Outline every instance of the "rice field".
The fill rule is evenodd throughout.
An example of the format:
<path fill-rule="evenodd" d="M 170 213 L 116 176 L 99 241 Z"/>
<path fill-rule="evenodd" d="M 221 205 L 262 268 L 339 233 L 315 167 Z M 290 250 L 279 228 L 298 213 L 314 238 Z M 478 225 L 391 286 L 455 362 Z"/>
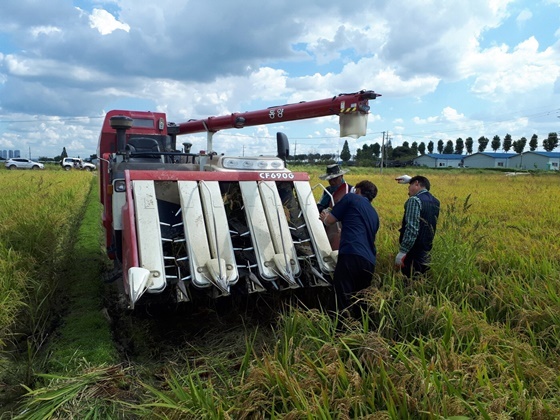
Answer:
<path fill-rule="evenodd" d="M 31 361 L 45 342 L 51 329 L 53 307 L 58 305 L 62 296 L 55 291 L 60 278 L 66 267 L 68 251 L 72 246 L 76 223 L 80 221 L 85 199 L 91 191 L 92 174 L 70 174 L 60 171 L 9 171 L 1 169 L 0 176 L 2 191 L 0 199 L 0 392 L 8 388 L 5 381 L 18 380 L 24 383 L 31 380 L 32 372 L 29 368 Z M 13 364 L 15 354 L 23 354 L 29 363 Z"/>
<path fill-rule="evenodd" d="M 48 283 L 55 273 L 53 273 L 69 239 L 86 198 L 90 191 L 92 178 L 91 174 L 70 174 L 59 171 L 14 171 L 0 170 L 0 178 L 2 185 L 2 193 L 0 197 L 0 285 L 1 294 L 0 317 L 0 330 L 3 331 L 16 321 L 15 315 L 21 310 L 29 298 L 29 294 L 38 287 L 37 281 Z"/>
<path fill-rule="evenodd" d="M 429 274 L 407 285 L 393 267 L 407 187 L 396 183 L 394 177 L 403 173 L 392 169 L 353 168 L 345 177 L 351 185 L 368 178 L 378 186 L 379 193 L 373 204 L 381 217 L 381 228 L 377 236 L 378 264 L 372 286 L 364 292 L 361 318 L 334 317 L 316 310 L 291 309 L 281 314 L 269 329 L 242 322 L 217 334 L 210 331 L 172 349 L 146 349 L 144 353 L 117 365 L 89 364 L 87 360 L 41 377 L 20 401 L 19 418 L 82 418 L 85 412 L 92 418 L 233 419 L 332 419 L 359 418 L 384 419 L 551 419 L 560 418 L 560 174 L 537 173 L 515 176 L 493 171 L 429 170 L 405 170 L 410 175 L 423 174 L 431 180 L 431 192 L 443 203 L 433 252 L 433 265 Z M 1 307 L 1 341 L 10 340 L 7 331 L 17 331 L 15 314 L 26 313 L 31 302 L 29 290 L 39 287 L 46 261 L 59 261 L 60 241 L 77 232 L 77 225 L 64 222 L 79 217 L 92 174 L 68 173 L 0 173 L 5 193 L 0 197 Z M 312 186 L 318 183 L 323 168 L 311 168 Z M 16 205 L 12 194 L 19 194 Z"/>

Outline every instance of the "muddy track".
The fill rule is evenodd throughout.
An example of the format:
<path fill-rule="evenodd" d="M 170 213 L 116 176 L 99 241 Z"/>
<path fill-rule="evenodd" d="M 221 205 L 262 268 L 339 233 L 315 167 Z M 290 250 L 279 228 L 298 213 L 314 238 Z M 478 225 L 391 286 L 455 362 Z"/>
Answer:
<path fill-rule="evenodd" d="M 239 346 L 239 339 L 258 331 L 268 336 L 278 321 L 279 314 L 293 306 L 318 308 L 331 298 L 329 289 L 323 287 L 307 291 L 305 296 L 290 291 L 266 295 L 260 294 L 214 299 L 200 299 L 195 302 L 176 304 L 155 303 L 139 306 L 133 310 L 127 309 L 122 296 L 114 283 L 107 286 L 104 299 L 112 329 L 114 343 L 119 352 L 124 363 L 143 363 L 147 360 L 164 363 L 169 359 L 177 357 L 177 352 L 193 350 L 197 353 L 203 348 L 217 342 L 225 349 L 229 346 Z"/>

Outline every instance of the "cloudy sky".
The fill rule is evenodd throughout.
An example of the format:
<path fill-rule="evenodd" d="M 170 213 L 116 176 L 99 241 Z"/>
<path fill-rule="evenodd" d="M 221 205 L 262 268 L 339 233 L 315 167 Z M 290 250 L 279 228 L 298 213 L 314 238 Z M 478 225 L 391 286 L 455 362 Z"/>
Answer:
<path fill-rule="evenodd" d="M 337 153 L 347 139 L 352 153 L 364 144 L 381 143 L 382 132 L 387 132 L 394 145 L 450 139 L 511 134 L 513 140 L 538 134 L 540 145 L 549 132 L 560 132 L 560 0 L 422 0 L 392 1 L 285 0 L 279 1 L 245 0 L 159 0 L 151 3 L 134 0 L 2 0 L 0 7 L 0 149 L 20 149 L 23 156 L 57 156 L 65 146 L 69 155 L 85 157 L 96 153 L 98 137 L 104 114 L 111 109 L 155 110 L 167 112 L 169 121 L 180 122 L 216 115 L 255 110 L 281 104 L 327 98 L 343 92 L 373 90 L 384 95 L 371 102 L 367 136 L 356 139 L 338 137 L 338 120 L 334 117 L 220 132 L 215 137 L 214 150 L 234 155 L 275 152 L 275 131 L 285 131 L 297 153 Z M 204 134 L 184 138 L 194 143 L 193 151 L 204 148 Z"/>

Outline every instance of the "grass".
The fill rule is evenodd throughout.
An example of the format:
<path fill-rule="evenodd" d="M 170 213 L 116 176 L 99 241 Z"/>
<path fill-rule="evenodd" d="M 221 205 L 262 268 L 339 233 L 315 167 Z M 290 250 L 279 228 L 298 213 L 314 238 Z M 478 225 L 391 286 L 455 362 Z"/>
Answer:
<path fill-rule="evenodd" d="M 394 182 L 397 171 L 354 168 L 345 177 L 352 185 L 367 177 L 380 188 L 374 204 L 382 220 L 377 240 L 378 264 L 372 286 L 362 294 L 362 316 L 357 319 L 297 308 L 287 308 L 268 323 L 250 313 L 226 320 L 203 314 L 203 326 L 185 334 L 199 319 L 125 315 L 115 329 L 123 327 L 136 349 L 116 355 L 101 312 L 101 287 L 94 278 L 105 263 L 100 253 L 100 228 L 97 224 L 98 205 L 90 194 L 84 214 L 77 205 L 76 217 L 84 219 L 67 265 L 82 267 L 93 276 L 71 276 L 72 270 L 58 272 L 68 300 L 64 324 L 41 350 L 48 350 L 48 359 L 29 374 L 35 380 L 27 385 L 25 398 L 17 401 L 20 418 L 303 419 L 385 418 L 390 419 L 553 419 L 560 417 L 560 347 L 560 259 L 560 199 L 558 174 L 536 173 L 521 177 L 507 177 L 500 172 L 455 170 L 451 171 L 421 170 L 432 181 L 432 192 L 443 202 L 435 243 L 433 265 L 429 274 L 407 285 L 392 267 L 407 188 Z M 28 255 L 48 260 L 43 248 L 32 243 L 26 256 L 13 240 L 0 242 L 6 283 L 17 292 L 21 280 L 38 274 Z M 24 313 L 30 299 L 21 299 L 11 310 L 18 314 Z M 51 240 L 61 235 L 50 232 L 57 223 L 36 231 Z M 319 183 L 320 168 L 312 168 L 311 185 Z"/>

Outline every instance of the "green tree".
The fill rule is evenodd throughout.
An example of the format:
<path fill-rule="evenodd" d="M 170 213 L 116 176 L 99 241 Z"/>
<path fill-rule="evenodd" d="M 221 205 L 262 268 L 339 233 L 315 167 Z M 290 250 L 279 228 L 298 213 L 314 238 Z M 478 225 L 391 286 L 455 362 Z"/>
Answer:
<path fill-rule="evenodd" d="M 514 151 L 519 154 L 521 154 L 526 146 L 527 140 L 525 137 L 522 137 L 522 138 L 518 140 L 513 142 L 512 146 Z"/>
<path fill-rule="evenodd" d="M 418 147 L 418 152 L 421 154 L 419 155 L 424 155 L 426 150 L 426 146 L 424 142 L 421 142 Z"/>
<path fill-rule="evenodd" d="M 483 136 L 481 136 L 478 140 L 478 152 L 483 153 L 486 148 L 489 142 L 489 139 Z"/>
<path fill-rule="evenodd" d="M 464 146 L 464 142 L 462 138 L 457 138 L 455 145 L 455 154 L 462 154 L 463 152 Z"/>
<path fill-rule="evenodd" d="M 405 161 L 406 160 L 411 160 L 413 159 L 417 156 L 417 152 L 414 152 L 410 146 L 409 148 L 409 143 L 405 141 L 402 146 L 395 147 L 393 150 L 392 155 L 392 159 L 397 160 Z"/>
<path fill-rule="evenodd" d="M 504 138 L 502 146 L 503 149 L 506 153 L 511 149 L 512 145 L 512 139 L 510 134 L 508 132 Z"/>
<path fill-rule="evenodd" d="M 434 145 L 433 141 L 429 141 L 427 146 L 427 150 L 429 154 L 432 154 L 434 150 Z"/>
<path fill-rule="evenodd" d="M 444 144 L 443 140 L 440 139 L 437 144 L 437 150 L 439 154 L 443 153 L 444 148 Z"/>
<path fill-rule="evenodd" d="M 359 166 L 373 166 L 374 160 L 374 153 L 375 145 L 370 145 L 364 144 L 362 148 L 358 148 L 356 152 L 355 158 L 356 162 Z M 377 142 L 377 156 L 379 156 L 380 151 L 380 147 Z"/>
<path fill-rule="evenodd" d="M 492 150 L 495 152 L 500 149 L 501 145 L 501 140 L 499 136 L 497 135 L 495 135 L 492 140 L 491 145 Z"/>
<path fill-rule="evenodd" d="M 392 154 L 393 150 L 392 143 L 390 138 L 387 138 L 382 151 L 384 161 L 385 160 L 392 159 Z"/>
<path fill-rule="evenodd" d="M 413 142 L 411 146 L 411 153 L 416 157 L 418 154 L 418 144 L 417 142 Z"/>
<path fill-rule="evenodd" d="M 381 151 L 381 145 L 377 142 L 372 145 L 371 149 L 374 157 L 379 158 Z"/>
<path fill-rule="evenodd" d="M 556 132 L 550 132 L 547 139 L 543 140 L 543 147 L 545 151 L 550 152 L 554 150 L 558 145 L 558 136 Z"/>
<path fill-rule="evenodd" d="M 446 143 L 445 147 L 443 150 L 443 154 L 453 154 L 454 148 L 453 142 L 452 140 L 448 140 Z"/>
<path fill-rule="evenodd" d="M 473 145 L 474 141 L 473 141 L 472 137 L 467 137 L 465 141 L 465 145 L 467 154 L 472 154 L 473 150 Z"/>
<path fill-rule="evenodd" d="M 538 147 L 538 138 L 537 134 L 533 134 L 529 143 L 530 151 L 535 151 Z"/>
<path fill-rule="evenodd" d="M 308 162 L 312 164 L 316 164 L 314 163 L 320 161 L 320 156 L 322 156 L 318 153 L 308 153 L 307 158 Z"/>
<path fill-rule="evenodd" d="M 329 163 L 334 163 L 336 158 L 336 155 L 334 154 L 322 154 L 320 155 L 320 159 L 322 162 Z"/>
<path fill-rule="evenodd" d="M 349 141 L 345 140 L 342 150 L 340 154 L 340 158 L 343 162 L 347 163 L 351 158 L 351 154 L 349 149 L 348 142 Z"/>
<path fill-rule="evenodd" d="M 68 155 L 65 147 L 63 147 L 63 150 L 60 157 L 62 158 L 59 160 L 62 160 L 67 157 L 68 157 Z"/>

